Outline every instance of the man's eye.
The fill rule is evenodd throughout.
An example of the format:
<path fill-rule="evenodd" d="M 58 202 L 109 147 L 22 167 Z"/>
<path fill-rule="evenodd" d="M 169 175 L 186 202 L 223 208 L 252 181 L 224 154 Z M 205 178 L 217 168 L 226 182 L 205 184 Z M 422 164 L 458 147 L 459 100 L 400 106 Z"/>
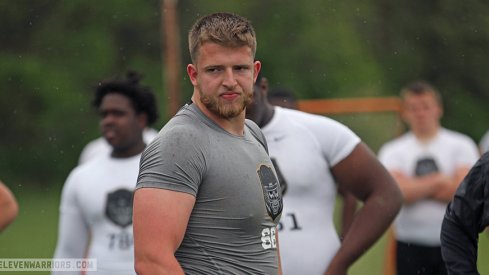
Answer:
<path fill-rule="evenodd" d="M 236 66 L 234 69 L 234 71 L 241 74 L 245 73 L 245 74 L 249 73 L 251 68 L 248 66 Z"/>
<path fill-rule="evenodd" d="M 209 68 L 205 70 L 208 71 L 206 72 L 212 73 L 220 71 L 220 69 L 218 68 Z"/>

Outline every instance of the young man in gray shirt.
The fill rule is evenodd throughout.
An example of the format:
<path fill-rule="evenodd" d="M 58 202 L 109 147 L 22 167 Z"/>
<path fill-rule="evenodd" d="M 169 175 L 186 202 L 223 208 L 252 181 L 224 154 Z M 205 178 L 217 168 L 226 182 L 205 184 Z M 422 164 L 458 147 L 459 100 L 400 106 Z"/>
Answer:
<path fill-rule="evenodd" d="M 280 186 L 266 148 L 266 143 L 260 130 L 252 121 L 245 121 L 245 108 L 252 100 L 254 83 L 262 65 L 254 60 L 256 49 L 256 35 L 249 21 L 239 16 L 225 13 L 216 13 L 199 19 L 189 32 L 189 46 L 192 62 L 187 67 L 187 73 L 194 87 L 192 103 L 185 106 L 167 123 L 156 138 L 143 153 L 134 201 L 135 270 L 140 274 L 280 274 L 280 263 L 277 242 L 276 228 L 282 209 L 282 202 Z"/>

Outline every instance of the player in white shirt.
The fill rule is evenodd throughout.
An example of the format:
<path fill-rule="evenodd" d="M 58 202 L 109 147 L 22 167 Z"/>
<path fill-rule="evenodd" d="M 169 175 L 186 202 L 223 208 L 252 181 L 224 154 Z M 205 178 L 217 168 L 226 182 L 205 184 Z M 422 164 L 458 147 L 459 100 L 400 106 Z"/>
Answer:
<path fill-rule="evenodd" d="M 80 165 L 99 156 L 104 155 L 110 155 L 112 148 L 104 137 L 99 137 L 87 143 L 80 154 L 78 164 Z M 146 144 L 148 144 L 155 138 L 158 133 L 155 129 L 147 127 L 143 132 L 143 139 Z"/>
<path fill-rule="evenodd" d="M 100 126 L 104 137 L 110 145 L 112 149 L 110 154 L 105 154 L 75 168 L 70 174 L 63 188 L 60 207 L 58 239 L 54 258 L 85 258 L 97 260 L 97 270 L 93 274 L 134 274 L 134 255 L 133 244 L 132 211 L 133 191 L 137 181 L 140 156 L 146 145 L 143 139 L 143 130 L 149 125 L 155 122 L 158 116 L 154 94 L 149 88 L 139 85 L 140 76 L 134 73 L 129 73 L 126 80 L 114 79 L 102 82 L 96 89 L 94 104 L 100 115 Z M 57 275 L 65 273 L 52 271 Z"/>
<path fill-rule="evenodd" d="M 287 184 L 287 190 L 283 198 L 283 210 L 279 228 L 279 242 L 283 274 L 312 274 L 345 274 L 352 263 L 360 257 L 385 231 L 395 217 L 402 204 L 402 197 L 397 185 L 372 152 L 354 133 L 345 126 L 331 119 L 325 117 L 270 105 L 267 100 L 268 83 L 265 78 L 259 78 L 255 87 L 254 103 L 247 107 L 247 116 L 260 126 L 267 140 L 271 158 L 275 160 L 277 173 L 281 173 Z M 363 207 L 358 212 L 341 243 L 333 223 L 333 213 L 338 184 L 364 202 Z"/>
<path fill-rule="evenodd" d="M 340 185 L 337 192 L 341 197 L 342 207 L 341 211 L 340 232 L 339 231 L 340 238 L 343 238 L 344 234 L 348 231 L 356 211 L 358 203 L 354 195 L 350 193 L 345 191 Z M 274 106 L 279 106 L 285 108 L 297 110 L 298 108 L 298 103 L 297 99 L 291 90 L 287 88 L 283 87 L 272 87 L 267 92 L 267 99 L 270 104 Z M 285 192 L 287 187 L 284 179 L 279 170 L 278 176 L 282 178 L 281 179 L 282 191 Z M 275 160 L 272 161 L 276 162 Z"/>
<path fill-rule="evenodd" d="M 403 109 L 402 116 L 410 128 L 409 132 L 385 144 L 379 151 L 379 158 L 398 182 L 405 198 L 405 203 L 396 220 L 394 226 L 397 243 L 397 250 L 396 263 L 398 275 L 409 274 L 425 274 L 429 275 L 446 274 L 445 265 L 441 257 L 440 242 L 441 226 L 447 205 L 459 184 L 479 157 L 476 144 L 467 136 L 441 127 L 440 120 L 443 112 L 440 94 L 436 89 L 427 83 L 421 82 L 412 82 L 402 89 L 401 96 Z"/>

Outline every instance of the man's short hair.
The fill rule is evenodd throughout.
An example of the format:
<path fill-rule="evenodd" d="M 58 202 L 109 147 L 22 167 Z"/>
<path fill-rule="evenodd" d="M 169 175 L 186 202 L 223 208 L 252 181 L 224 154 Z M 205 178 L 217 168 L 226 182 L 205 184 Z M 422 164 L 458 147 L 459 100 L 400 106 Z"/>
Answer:
<path fill-rule="evenodd" d="M 238 47 L 247 46 L 251 48 L 253 57 L 255 56 L 256 50 L 256 34 L 249 20 L 241 16 L 229 13 L 215 13 L 203 17 L 197 20 L 190 30 L 188 36 L 189 50 L 192 61 L 194 64 L 196 62 L 199 48 L 206 42 L 210 42 L 215 43 L 221 46 L 237 48 Z"/>
<path fill-rule="evenodd" d="M 409 95 L 415 95 L 432 94 L 440 105 L 441 107 L 442 103 L 442 98 L 440 93 L 435 87 L 424 81 L 414 81 L 410 83 L 409 83 L 401 89 L 400 96 L 403 100 Z"/>
<path fill-rule="evenodd" d="M 93 106 L 98 109 L 100 106 L 104 97 L 108 94 L 113 93 L 121 94 L 129 98 L 136 113 L 147 113 L 147 122 L 148 126 L 154 123 L 159 117 L 154 93 L 150 87 L 142 86 L 139 83 L 142 78 L 142 75 L 134 71 L 128 71 L 125 79 L 116 78 L 105 80 L 99 83 L 95 90 L 95 94 L 93 102 Z"/>

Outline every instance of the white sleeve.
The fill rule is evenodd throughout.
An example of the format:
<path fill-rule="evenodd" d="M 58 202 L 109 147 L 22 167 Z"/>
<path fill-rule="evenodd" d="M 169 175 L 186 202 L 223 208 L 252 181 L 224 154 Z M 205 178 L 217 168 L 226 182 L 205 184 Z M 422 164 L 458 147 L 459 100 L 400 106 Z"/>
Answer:
<path fill-rule="evenodd" d="M 334 166 L 351 154 L 354 149 L 362 140 L 349 128 L 343 124 L 327 117 L 322 117 L 320 122 L 315 127 L 311 128 L 322 149 L 322 153 L 328 159 L 331 166 Z"/>
<path fill-rule="evenodd" d="M 76 185 L 77 182 L 75 173 L 71 173 L 64 186 L 61 198 L 59 222 L 58 229 L 58 238 L 55 253 L 53 258 L 84 258 L 88 240 L 89 230 L 88 225 L 83 216 L 77 200 Z M 66 274 L 64 272 L 53 272 L 51 274 L 56 275 Z M 68 272 L 67 274 L 72 274 L 74 273 Z"/>
<path fill-rule="evenodd" d="M 487 131 L 481 139 L 479 145 L 480 150 L 482 154 L 486 152 L 489 152 L 489 131 Z"/>
<path fill-rule="evenodd" d="M 460 142 L 460 146 L 457 147 L 458 151 L 456 155 L 457 159 L 457 165 L 462 166 L 467 166 L 467 165 L 471 167 L 476 163 L 480 156 L 479 151 L 477 145 L 470 137 L 466 137 L 464 142 Z"/>
<path fill-rule="evenodd" d="M 155 130 L 155 129 L 148 127 L 144 129 L 143 134 L 143 138 L 147 146 L 152 140 L 153 142 L 154 138 L 158 135 L 158 131 Z"/>
<path fill-rule="evenodd" d="M 400 169 L 401 165 L 398 164 L 400 158 L 395 154 L 391 144 L 392 143 L 388 142 L 381 147 L 378 154 L 378 158 L 381 163 L 389 170 Z"/>
<path fill-rule="evenodd" d="M 110 146 L 103 136 L 98 138 L 91 141 L 85 146 L 80 154 L 78 165 L 85 163 L 89 160 L 93 159 L 99 155 L 110 154 L 111 150 Z"/>

